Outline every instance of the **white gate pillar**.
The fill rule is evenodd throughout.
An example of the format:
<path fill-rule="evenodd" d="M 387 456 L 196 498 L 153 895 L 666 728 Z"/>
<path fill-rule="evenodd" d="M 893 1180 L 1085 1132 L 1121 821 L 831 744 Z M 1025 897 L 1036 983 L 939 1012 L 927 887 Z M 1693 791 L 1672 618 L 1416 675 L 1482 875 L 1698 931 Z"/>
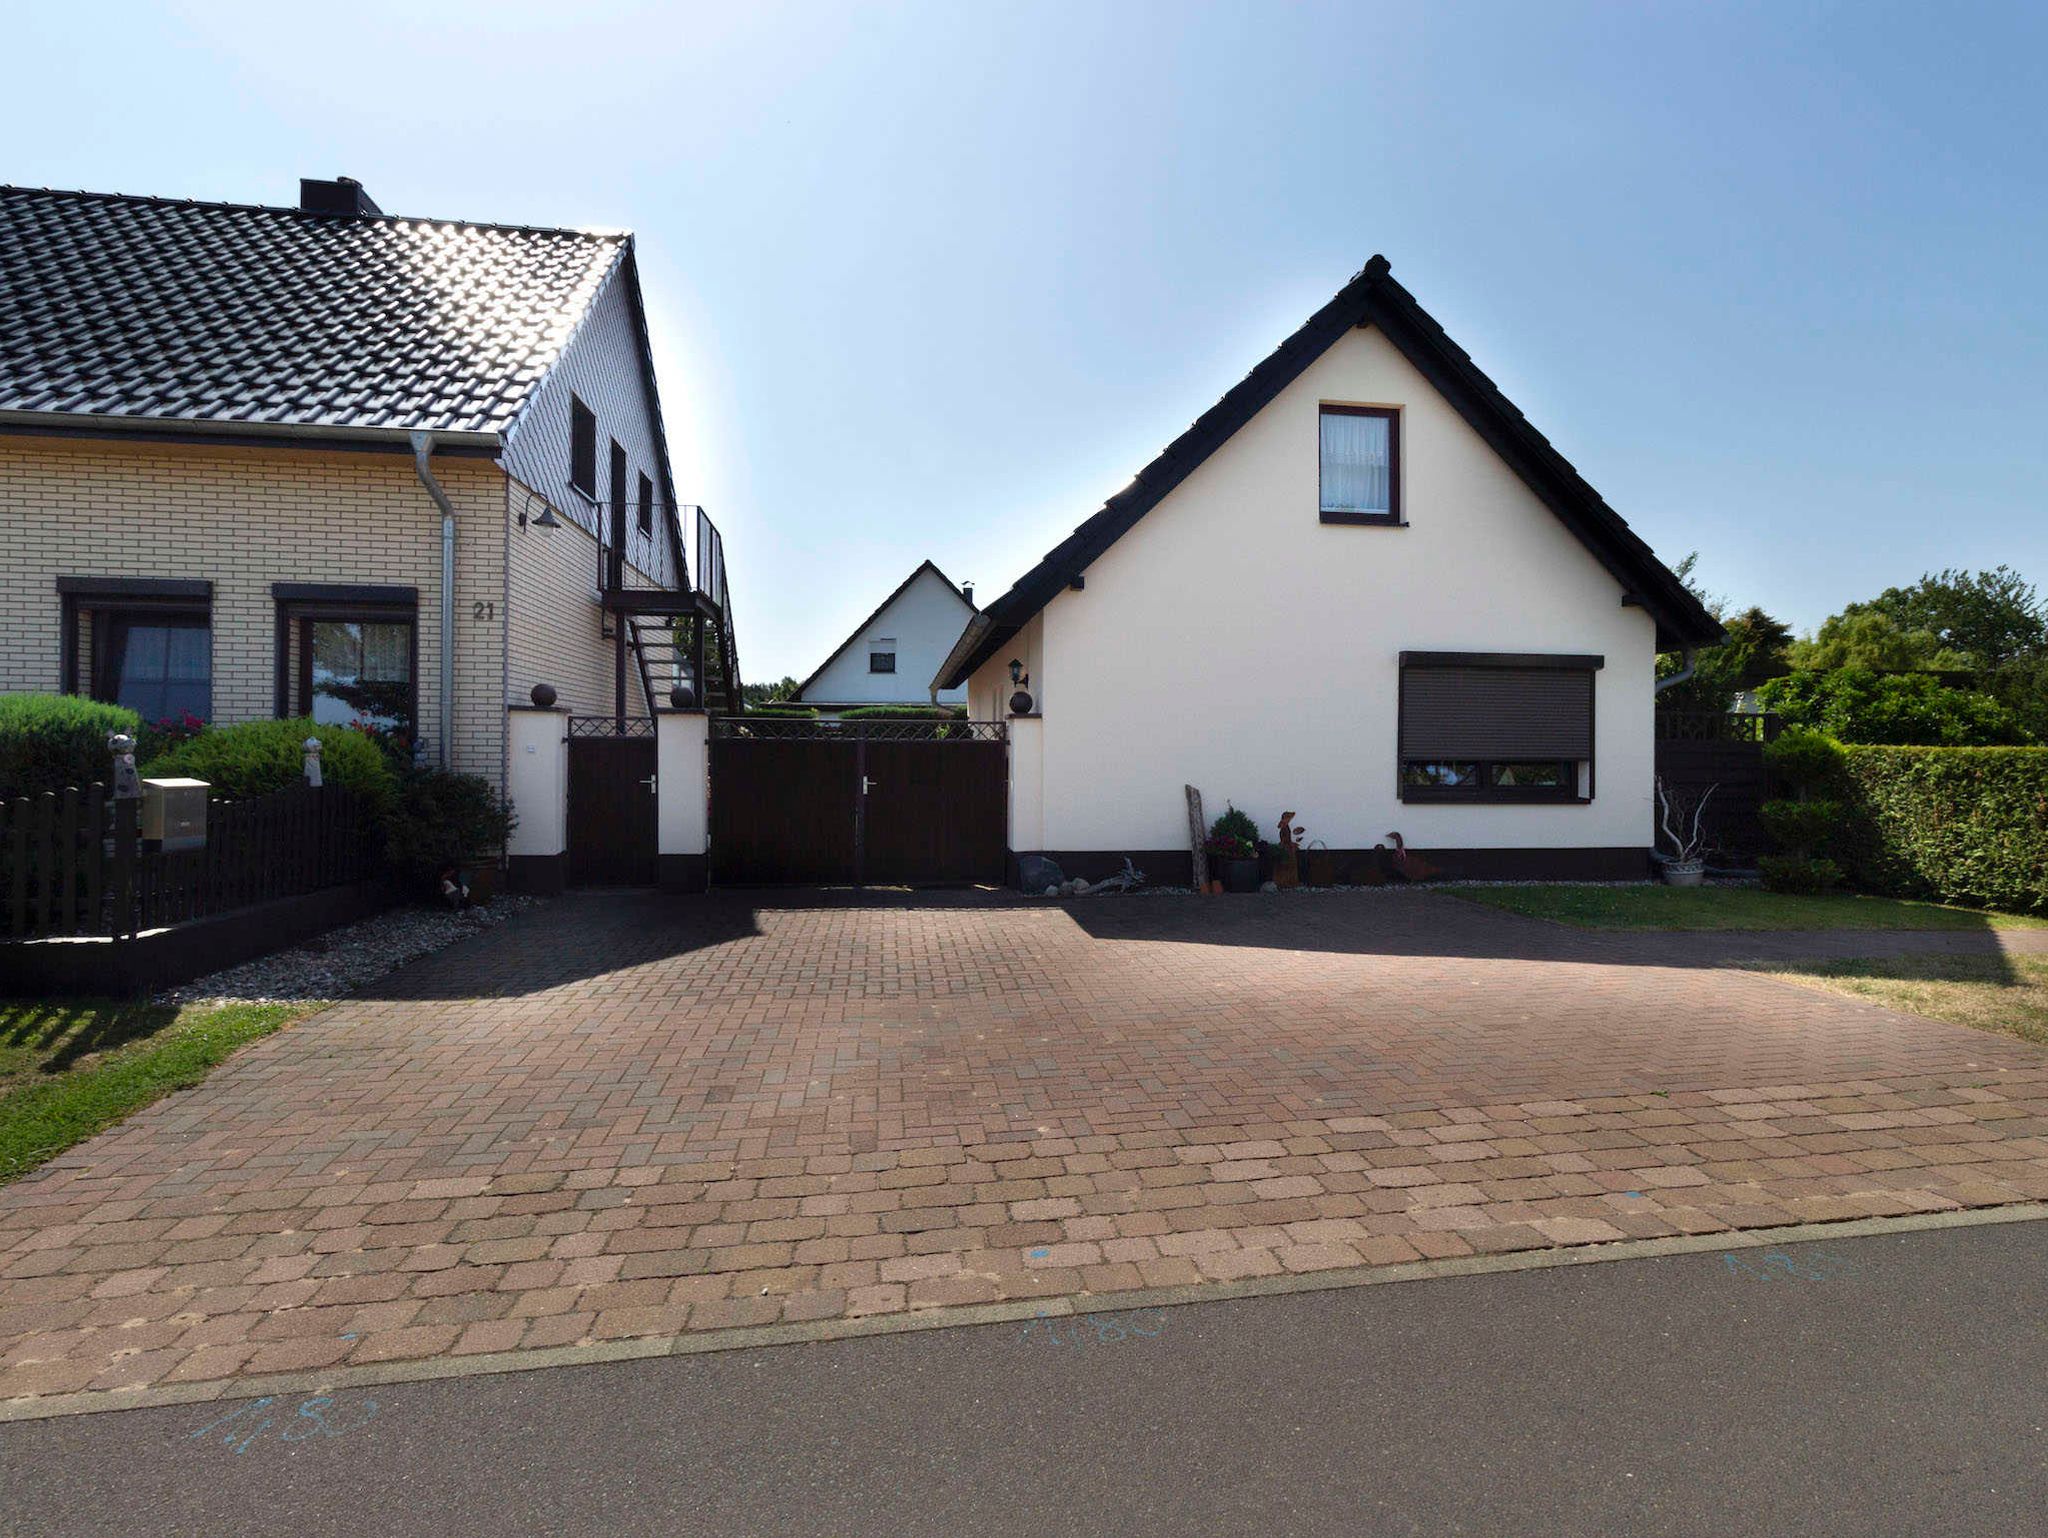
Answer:
<path fill-rule="evenodd" d="M 1011 715 L 1007 720 L 1009 744 L 1008 779 L 1008 878 L 1013 883 L 1018 880 L 1017 862 L 1020 855 L 1045 853 L 1042 744 L 1043 722 L 1039 715 Z"/>
<path fill-rule="evenodd" d="M 509 761 L 505 794 L 518 821 L 508 841 L 508 883 L 512 891 L 542 894 L 560 893 L 566 887 L 567 781 L 567 710 L 538 704 L 508 707 L 507 741 Z"/>
<path fill-rule="evenodd" d="M 658 884 L 665 891 L 702 892 L 708 889 L 709 717 L 701 710 L 668 709 L 656 715 Z"/>

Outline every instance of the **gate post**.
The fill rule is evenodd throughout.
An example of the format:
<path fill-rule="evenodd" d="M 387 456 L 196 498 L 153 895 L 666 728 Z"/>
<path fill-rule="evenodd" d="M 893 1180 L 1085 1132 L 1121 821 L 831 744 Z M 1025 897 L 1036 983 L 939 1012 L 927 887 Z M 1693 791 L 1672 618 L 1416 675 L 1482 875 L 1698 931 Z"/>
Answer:
<path fill-rule="evenodd" d="M 1008 763 L 1007 784 L 1008 810 L 1006 878 L 1011 886 L 1019 883 L 1019 856 L 1045 853 L 1044 807 L 1043 803 L 1042 718 L 1034 715 L 1011 715 L 1008 720 Z"/>
<path fill-rule="evenodd" d="M 663 891 L 704 892 L 708 886 L 709 717 L 700 709 L 667 709 L 656 716 L 658 881 Z"/>
<path fill-rule="evenodd" d="M 518 821 L 507 843 L 509 888 L 517 893 L 558 894 L 566 888 L 567 780 L 567 709 L 539 704 L 508 706 L 507 738 L 509 757 L 506 792 Z M 554 698 L 551 688 L 545 692 L 550 701 Z"/>

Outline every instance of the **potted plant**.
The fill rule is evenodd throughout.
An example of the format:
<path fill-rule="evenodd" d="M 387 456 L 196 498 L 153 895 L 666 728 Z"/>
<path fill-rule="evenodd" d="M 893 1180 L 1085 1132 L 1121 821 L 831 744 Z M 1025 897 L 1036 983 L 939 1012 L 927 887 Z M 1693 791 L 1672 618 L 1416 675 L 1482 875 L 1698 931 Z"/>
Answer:
<path fill-rule="evenodd" d="M 1718 784 L 1710 785 L 1697 794 L 1668 786 L 1661 775 L 1656 778 L 1656 791 L 1660 812 L 1660 830 L 1670 846 L 1670 852 L 1659 851 L 1661 876 L 1666 884 L 1683 887 L 1696 887 L 1702 883 L 1705 874 L 1703 813 Z"/>
<path fill-rule="evenodd" d="M 1260 878 L 1256 827 L 1247 814 L 1226 803 L 1226 811 L 1213 821 L 1205 846 L 1211 873 L 1221 881 L 1226 892 L 1249 893 L 1259 890 Z"/>

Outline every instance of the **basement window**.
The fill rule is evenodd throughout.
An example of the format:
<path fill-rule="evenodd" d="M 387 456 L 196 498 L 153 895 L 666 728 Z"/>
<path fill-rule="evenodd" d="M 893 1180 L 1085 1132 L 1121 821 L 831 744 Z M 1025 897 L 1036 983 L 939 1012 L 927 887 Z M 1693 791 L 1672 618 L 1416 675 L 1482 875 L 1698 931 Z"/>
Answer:
<path fill-rule="evenodd" d="M 1464 653 L 1402 653 L 1399 690 L 1398 783 L 1401 800 L 1460 803 L 1589 802 L 1593 791 L 1594 675 L 1605 659 L 1583 655 Z"/>
<path fill-rule="evenodd" d="M 1320 408 L 1319 439 L 1320 520 L 1326 524 L 1397 525 L 1403 522 L 1400 495 L 1399 412 L 1390 408 L 1325 404 Z"/>

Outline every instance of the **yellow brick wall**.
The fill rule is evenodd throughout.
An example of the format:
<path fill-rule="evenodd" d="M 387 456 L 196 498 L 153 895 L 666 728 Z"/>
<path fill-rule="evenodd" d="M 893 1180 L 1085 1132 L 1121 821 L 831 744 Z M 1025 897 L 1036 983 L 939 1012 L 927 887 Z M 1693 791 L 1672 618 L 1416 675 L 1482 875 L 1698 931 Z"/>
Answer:
<path fill-rule="evenodd" d="M 509 700 L 527 704 L 533 684 L 547 682 L 557 690 L 559 705 L 578 715 L 610 714 L 614 706 L 615 655 L 612 642 L 600 633 L 608 623 L 597 598 L 603 579 L 603 547 L 585 528 L 563 516 L 556 530 L 509 526 L 507 568 L 510 621 L 507 639 Z M 642 716 L 648 710 L 635 661 L 629 651 L 627 710 Z M 514 512 L 524 505 L 537 516 L 543 501 L 515 480 L 509 483 Z M 651 586 L 654 580 L 642 573 L 639 582 Z"/>
<path fill-rule="evenodd" d="M 422 730 L 431 745 L 439 733 L 440 621 L 440 517 L 405 454 L 138 444 L 110 441 L 0 437 L 0 690 L 56 690 L 60 684 L 60 576 L 202 578 L 212 582 L 213 717 L 223 723 L 271 716 L 275 705 L 275 607 L 270 584 L 278 581 L 401 584 L 418 589 L 418 688 Z M 491 462 L 437 456 L 435 470 L 457 511 L 455 768 L 503 783 L 507 669 L 506 476 Z"/>

